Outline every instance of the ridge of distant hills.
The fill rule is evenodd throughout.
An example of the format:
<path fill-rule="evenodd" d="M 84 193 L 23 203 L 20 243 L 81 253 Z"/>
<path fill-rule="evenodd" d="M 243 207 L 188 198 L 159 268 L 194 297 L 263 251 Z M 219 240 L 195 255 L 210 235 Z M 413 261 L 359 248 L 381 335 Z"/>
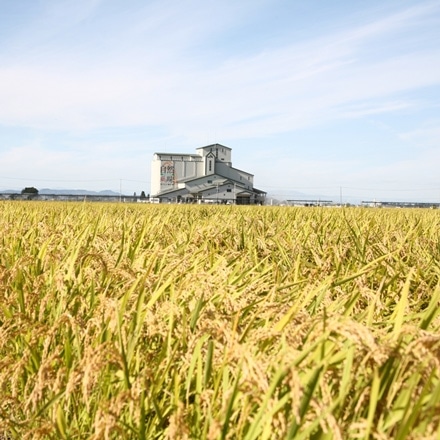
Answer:
<path fill-rule="evenodd" d="M 57 189 L 43 188 L 38 190 L 39 195 L 92 195 L 115 196 L 119 196 L 119 193 L 111 190 L 93 191 L 81 189 Z M 7 194 L 19 194 L 22 192 L 18 190 L 0 190 L 0 193 Z"/>

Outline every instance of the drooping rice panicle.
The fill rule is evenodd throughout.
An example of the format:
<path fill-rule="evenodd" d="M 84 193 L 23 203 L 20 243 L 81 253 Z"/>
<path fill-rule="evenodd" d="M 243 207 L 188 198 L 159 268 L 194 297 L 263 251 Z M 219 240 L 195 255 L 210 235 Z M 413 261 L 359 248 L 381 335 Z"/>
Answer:
<path fill-rule="evenodd" d="M 0 202 L 0 438 L 35 439 L 204 438 L 211 439 L 336 438 L 440 439 L 440 217 L 437 210 L 411 210 L 310 208 L 71 203 Z"/>

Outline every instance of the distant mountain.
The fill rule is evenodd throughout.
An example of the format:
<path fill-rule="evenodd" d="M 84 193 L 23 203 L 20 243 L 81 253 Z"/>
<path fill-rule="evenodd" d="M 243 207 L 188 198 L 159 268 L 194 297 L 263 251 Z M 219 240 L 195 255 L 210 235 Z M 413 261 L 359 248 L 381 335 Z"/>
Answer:
<path fill-rule="evenodd" d="M 81 189 L 57 189 L 43 188 L 39 190 L 39 194 L 46 195 L 94 195 L 115 196 L 119 196 L 119 193 L 111 190 L 103 190 L 98 192 L 96 191 L 92 191 Z"/>
<path fill-rule="evenodd" d="M 5 194 L 19 194 L 21 191 L 9 189 L 7 190 L 0 190 L 0 193 Z"/>
<path fill-rule="evenodd" d="M 38 190 L 39 194 L 44 195 L 92 195 L 115 196 L 119 196 L 121 193 L 110 190 L 94 191 L 80 189 L 59 189 L 43 188 Z M 3 190 L 0 190 L 0 194 L 20 194 L 22 190 L 12 189 L 7 189 Z"/>

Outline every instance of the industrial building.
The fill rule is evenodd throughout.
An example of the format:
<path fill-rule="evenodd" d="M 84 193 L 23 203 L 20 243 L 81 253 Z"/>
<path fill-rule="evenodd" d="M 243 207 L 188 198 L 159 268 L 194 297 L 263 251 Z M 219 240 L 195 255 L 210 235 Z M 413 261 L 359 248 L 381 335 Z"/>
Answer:
<path fill-rule="evenodd" d="M 253 174 L 232 167 L 232 149 L 217 143 L 195 149 L 197 154 L 161 153 L 155 153 L 153 157 L 151 175 L 151 197 L 164 202 L 201 203 L 237 204 L 262 204 L 265 200 L 266 193 L 253 187 L 254 178 Z"/>

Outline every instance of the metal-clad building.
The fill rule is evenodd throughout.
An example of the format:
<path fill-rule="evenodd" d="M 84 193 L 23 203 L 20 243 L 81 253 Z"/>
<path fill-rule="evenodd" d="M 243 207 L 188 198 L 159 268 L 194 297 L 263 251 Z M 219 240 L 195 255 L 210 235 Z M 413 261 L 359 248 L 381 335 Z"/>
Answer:
<path fill-rule="evenodd" d="M 232 203 L 237 204 L 262 204 L 265 199 L 266 193 L 253 187 L 254 175 L 232 167 L 232 149 L 218 143 L 206 146 L 196 149 L 197 154 L 159 153 L 153 155 L 151 178 L 151 196 L 166 202 Z"/>

